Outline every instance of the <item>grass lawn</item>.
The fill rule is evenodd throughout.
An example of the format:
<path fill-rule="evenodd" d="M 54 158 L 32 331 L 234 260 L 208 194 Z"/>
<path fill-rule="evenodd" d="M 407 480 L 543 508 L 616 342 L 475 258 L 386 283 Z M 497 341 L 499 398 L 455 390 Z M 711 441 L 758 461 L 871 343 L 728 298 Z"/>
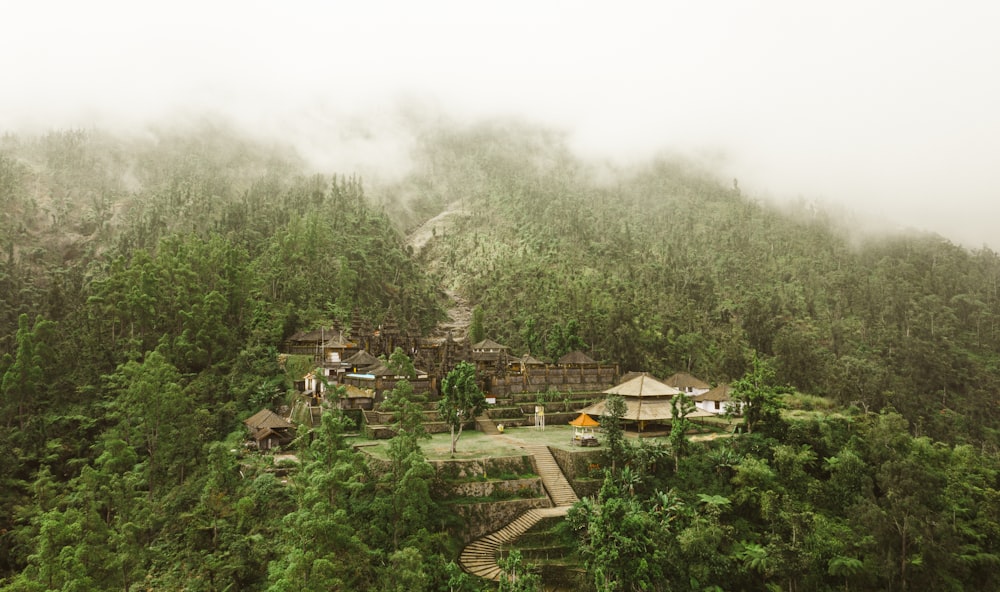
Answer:
<path fill-rule="evenodd" d="M 464 430 L 457 444 L 457 452 L 453 457 L 450 452 L 451 444 L 451 437 L 449 433 L 433 434 L 430 439 L 421 440 L 420 446 L 428 460 L 471 459 L 492 456 L 521 456 L 526 453 L 517 446 L 496 436 L 490 436 L 478 431 Z M 366 451 L 381 458 L 388 458 L 387 453 L 389 440 L 373 440 L 359 439 L 353 443 L 364 445 Z"/>
<path fill-rule="evenodd" d="M 574 430 L 573 426 L 563 425 L 549 425 L 543 430 L 533 427 L 507 427 L 503 435 L 489 435 L 473 430 L 464 430 L 457 444 L 457 452 L 453 457 L 450 452 L 451 441 L 449 433 L 433 434 L 430 439 L 421 441 L 421 447 L 428 460 L 471 459 L 487 457 L 520 456 L 526 453 L 517 444 L 543 444 L 553 448 L 575 451 L 600 449 L 604 447 L 604 437 L 598 432 L 599 447 L 581 448 L 570 443 Z M 366 451 L 380 458 L 386 459 L 389 440 L 369 440 L 360 438 L 353 441 L 354 444 L 364 446 Z M 714 425 L 700 427 L 708 428 L 708 432 L 691 436 L 692 441 L 706 440 L 727 435 L 732 430 L 723 422 L 718 422 Z M 656 434 L 643 434 L 644 441 L 667 443 L 668 432 Z M 625 437 L 631 440 L 637 438 L 638 434 L 629 430 Z"/>
<path fill-rule="evenodd" d="M 554 448 L 569 450 L 589 450 L 598 449 L 602 447 L 583 448 L 570 444 L 574 431 L 574 427 L 566 425 L 547 425 L 544 430 L 533 427 L 520 427 L 508 428 L 504 431 L 506 435 L 529 444 L 544 444 Z M 603 439 L 598 432 L 598 441 L 603 444 Z"/>
<path fill-rule="evenodd" d="M 531 427 L 507 428 L 503 435 L 487 435 L 478 431 L 464 430 L 457 444 L 457 452 L 453 457 L 450 452 L 451 438 L 449 433 L 433 434 L 430 439 L 421 441 L 421 447 L 428 460 L 469 459 L 486 457 L 521 456 L 526 453 L 517 445 L 519 441 L 528 444 L 545 444 L 552 447 L 570 450 L 589 450 L 569 444 L 573 431 L 572 426 L 547 426 L 544 431 Z M 357 439 L 352 442 L 364 446 L 365 450 L 381 458 L 387 458 L 387 451 L 389 440 L 375 440 Z"/>

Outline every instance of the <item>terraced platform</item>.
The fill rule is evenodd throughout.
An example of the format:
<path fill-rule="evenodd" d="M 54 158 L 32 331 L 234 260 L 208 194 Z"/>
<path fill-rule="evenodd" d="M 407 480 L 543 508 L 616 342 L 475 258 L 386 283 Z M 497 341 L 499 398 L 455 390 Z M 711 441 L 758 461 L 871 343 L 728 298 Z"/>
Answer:
<path fill-rule="evenodd" d="M 501 529 L 495 532 L 475 540 L 464 548 L 460 556 L 460 565 L 468 572 L 474 575 L 495 581 L 499 581 L 501 570 L 497 563 L 497 556 L 500 547 L 513 541 L 544 518 L 566 516 L 570 506 L 559 507 L 529 510 Z"/>
<path fill-rule="evenodd" d="M 501 546 L 513 541 L 544 518 L 565 516 L 572 505 L 579 500 L 546 445 L 530 445 L 519 443 L 524 450 L 532 455 L 536 469 L 541 478 L 546 491 L 555 507 L 529 510 L 501 529 L 475 540 L 464 548 L 459 559 L 460 565 L 469 573 L 491 580 L 498 581 L 502 572 L 497 563 L 497 555 Z M 517 442 L 512 438 L 498 436 L 498 437 Z"/>

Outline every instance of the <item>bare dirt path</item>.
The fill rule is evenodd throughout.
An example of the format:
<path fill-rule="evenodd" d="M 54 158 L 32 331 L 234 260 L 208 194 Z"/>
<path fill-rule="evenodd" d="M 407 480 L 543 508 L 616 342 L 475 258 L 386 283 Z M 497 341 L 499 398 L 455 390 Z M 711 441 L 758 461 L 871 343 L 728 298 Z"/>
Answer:
<path fill-rule="evenodd" d="M 437 332 L 444 335 L 450 332 L 455 339 L 460 338 L 466 335 L 471 324 L 472 308 L 466 300 L 451 289 L 447 289 L 443 291 L 449 298 L 451 305 L 447 310 L 448 320 L 440 323 L 437 328 Z"/>
<path fill-rule="evenodd" d="M 458 214 L 464 214 L 465 212 L 460 202 L 454 202 L 446 206 L 442 212 L 426 221 L 419 226 L 410 233 L 407 238 L 407 244 L 412 248 L 415 255 L 419 254 L 427 243 L 434 237 L 437 232 L 444 232 L 448 226 L 451 218 Z"/>
<path fill-rule="evenodd" d="M 411 232 L 407 238 L 407 242 L 415 256 L 419 256 L 429 241 L 439 233 L 444 233 L 451 223 L 453 218 L 466 213 L 462 206 L 461 202 L 452 202 L 441 213 L 426 221 Z M 465 336 L 471 323 L 472 309 L 468 302 L 452 289 L 446 287 L 443 292 L 447 295 L 450 304 L 447 310 L 448 319 L 440 322 L 434 333 L 439 336 L 444 336 L 450 333 L 456 339 Z"/>

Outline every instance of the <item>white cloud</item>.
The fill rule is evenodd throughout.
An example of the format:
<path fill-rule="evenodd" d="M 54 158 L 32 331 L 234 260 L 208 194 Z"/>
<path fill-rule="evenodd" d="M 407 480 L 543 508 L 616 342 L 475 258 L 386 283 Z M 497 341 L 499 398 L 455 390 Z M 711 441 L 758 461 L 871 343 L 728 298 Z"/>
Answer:
<path fill-rule="evenodd" d="M 726 153 L 728 173 L 740 177 L 743 188 L 777 197 L 814 196 L 939 232 L 971 246 L 995 239 L 991 221 L 1000 213 L 1000 182 L 993 171 L 1000 148 L 1000 39 L 992 29 L 1000 16 L 1000 5 L 990 2 L 846 2 L 822 4 L 785 1 L 623 2 L 614 4 L 590 2 L 290 2 L 184 1 L 154 4 L 114 0 L 83 2 L 43 0 L 6 6 L 0 56 L 4 90 L 0 95 L 0 128 L 129 125 L 185 109 L 218 110 L 258 130 L 301 130 L 313 153 L 325 152 L 316 133 L 368 118 L 371 132 L 392 134 L 392 105 L 399 95 L 437 102 L 457 115 L 519 114 L 570 129 L 582 153 L 632 159 L 664 149 Z M 396 158 L 371 144 L 365 149 L 326 149 L 326 163 L 341 158 Z"/>

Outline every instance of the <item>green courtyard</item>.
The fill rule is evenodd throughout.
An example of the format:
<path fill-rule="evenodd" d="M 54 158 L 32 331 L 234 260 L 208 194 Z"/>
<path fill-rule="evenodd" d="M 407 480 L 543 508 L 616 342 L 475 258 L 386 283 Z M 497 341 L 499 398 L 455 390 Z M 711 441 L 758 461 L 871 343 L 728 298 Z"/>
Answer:
<path fill-rule="evenodd" d="M 487 457 L 519 456 L 524 454 L 520 444 L 534 445 L 543 444 L 553 448 L 567 450 L 598 450 L 604 448 L 604 439 L 598 430 L 599 447 L 582 448 L 571 443 L 575 428 L 567 425 L 547 425 L 544 429 L 533 427 L 509 427 L 500 435 L 493 435 L 474 430 L 464 430 L 457 444 L 456 454 L 451 454 L 451 436 L 447 432 L 434 434 L 420 442 L 421 449 L 428 460 L 460 459 L 465 460 Z M 711 439 L 730 433 L 735 422 L 721 418 L 706 418 L 697 424 L 698 433 L 689 435 L 693 441 Z M 379 458 L 387 458 L 388 440 L 370 440 L 359 438 L 353 443 Z M 641 434 L 642 440 L 666 444 L 668 431 L 657 431 Z M 634 431 L 626 430 L 626 438 L 635 439 L 641 436 Z"/>

